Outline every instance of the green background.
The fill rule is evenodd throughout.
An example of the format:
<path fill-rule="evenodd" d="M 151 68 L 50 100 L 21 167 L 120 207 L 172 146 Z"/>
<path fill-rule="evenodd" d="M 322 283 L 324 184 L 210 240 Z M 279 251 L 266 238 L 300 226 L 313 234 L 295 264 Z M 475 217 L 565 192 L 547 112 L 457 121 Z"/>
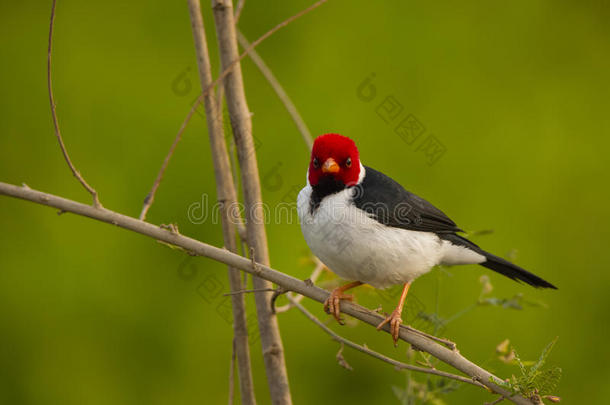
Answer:
<path fill-rule="evenodd" d="M 477 308 L 449 325 L 442 333 L 458 343 L 462 354 L 506 377 L 518 371 L 495 360 L 494 347 L 507 337 L 525 359 L 535 359 L 549 340 L 560 337 L 548 363 L 563 367 L 563 379 L 556 393 L 567 403 L 603 403 L 610 395 L 610 352 L 608 348 L 609 274 L 608 158 L 610 42 L 607 4 L 599 1 L 438 2 L 333 0 L 277 33 L 258 49 L 294 101 L 313 133 L 339 132 L 357 140 L 363 161 L 395 178 L 408 189 L 434 202 L 466 230 L 494 229 L 494 233 L 474 240 L 500 256 L 517 249 L 516 262 L 557 285 L 558 291 L 533 290 L 475 265 L 431 272 L 414 283 L 411 301 L 444 318 L 477 301 L 480 274 L 490 274 L 497 298 L 522 293 L 527 299 L 545 302 L 548 308 L 527 308 L 522 311 L 490 307 Z M 53 210 L 5 197 L 0 202 L 0 404 L 176 404 L 227 403 L 232 328 L 223 316 L 221 292 L 227 289 L 225 266 L 202 258 L 190 259 L 145 237 L 70 214 L 58 216 Z M 73 161 L 109 208 L 136 217 L 162 161 L 199 87 L 186 2 L 81 2 L 60 0 L 57 11 L 54 56 L 54 87 L 61 129 Z M 69 172 L 53 134 L 46 87 L 46 50 L 50 2 L 4 2 L 0 3 L 0 179 L 89 203 L 90 199 Z M 337 344 L 295 310 L 279 315 L 294 403 L 398 403 L 391 386 L 405 387 L 405 375 L 387 365 L 346 348 L 343 354 L 354 370 L 350 372 L 336 365 Z M 286 111 L 251 60 L 242 64 L 258 153 L 265 202 L 274 207 L 303 186 L 309 153 Z M 177 223 L 182 233 L 221 247 L 221 227 L 208 220 L 200 224 L 188 220 L 189 205 L 216 196 L 205 121 L 196 115 L 178 147 L 147 219 L 154 223 Z M 297 221 L 271 221 L 267 227 L 273 267 L 305 279 L 312 269 Z M 433 133 L 447 151 L 431 166 L 422 152 L 404 142 L 377 114 L 377 106 L 390 95 L 403 105 L 402 117 L 412 113 L 427 130 L 421 139 Z M 247 0 L 239 27 L 251 41 L 312 2 Z M 362 344 L 404 360 L 406 344 L 394 349 L 388 336 L 364 325 L 336 326 L 332 328 Z M 260 404 L 269 402 L 259 342 L 251 346 L 257 396 Z M 482 390 L 467 385 L 445 398 L 448 403 L 482 403 L 494 398 Z M 356 290 L 360 304 L 392 310 L 394 299 L 382 301 L 372 289 Z M 357 97 L 357 87 L 374 72 L 377 97 L 368 103 Z M 209 2 L 203 3 L 204 15 L 214 66 L 219 66 Z M 319 304 L 306 300 L 306 306 L 326 320 Z"/>

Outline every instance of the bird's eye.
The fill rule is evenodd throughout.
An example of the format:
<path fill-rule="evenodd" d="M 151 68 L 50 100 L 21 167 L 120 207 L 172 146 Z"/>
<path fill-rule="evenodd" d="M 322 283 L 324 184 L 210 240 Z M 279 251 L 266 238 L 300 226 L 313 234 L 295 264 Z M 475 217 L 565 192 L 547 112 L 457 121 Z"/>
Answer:
<path fill-rule="evenodd" d="M 318 168 L 320 167 L 319 161 L 317 157 L 314 157 L 313 162 L 313 167 L 317 169 Z"/>
<path fill-rule="evenodd" d="M 348 157 L 345 162 L 345 166 L 349 168 L 350 166 L 351 168 L 352 162 L 351 157 Z"/>

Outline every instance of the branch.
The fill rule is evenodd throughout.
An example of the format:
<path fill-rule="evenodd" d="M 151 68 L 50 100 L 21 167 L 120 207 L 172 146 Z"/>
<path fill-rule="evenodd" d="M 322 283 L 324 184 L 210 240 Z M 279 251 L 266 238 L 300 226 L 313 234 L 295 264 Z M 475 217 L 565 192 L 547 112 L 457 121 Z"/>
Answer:
<path fill-rule="evenodd" d="M 181 248 L 194 254 L 218 261 L 273 282 L 285 290 L 295 292 L 322 303 L 328 298 L 329 292 L 271 268 L 263 264 L 252 265 L 252 260 L 160 227 L 104 208 L 100 209 L 57 196 L 34 190 L 26 186 L 20 187 L 0 182 L 0 195 L 5 195 L 52 207 L 65 212 L 70 212 L 114 225 Z M 464 373 L 487 387 L 492 391 L 519 405 L 530 405 L 533 403 L 522 396 L 512 393 L 498 385 L 502 380 L 465 358 L 456 350 L 451 350 L 409 329 L 403 325 L 400 329 L 399 338 Z M 351 302 L 342 302 L 341 311 L 375 328 L 384 318 L 376 313 Z M 382 330 L 389 333 L 389 326 L 385 325 Z"/>
<path fill-rule="evenodd" d="M 241 16 L 242 11 L 245 4 L 245 0 L 239 0 L 237 5 L 235 9 L 235 13 L 234 18 L 235 25 L 237 25 Z"/>
<path fill-rule="evenodd" d="M 401 362 L 374 351 L 365 346 L 357 344 L 337 334 L 316 317 L 297 301 L 294 297 L 288 296 L 289 301 L 308 318 L 333 338 L 333 340 L 346 345 L 396 367 L 398 369 L 404 369 L 443 377 L 485 388 L 484 385 L 470 378 L 465 377 L 446 372 L 432 368 L 420 367 Z"/>
<path fill-rule="evenodd" d="M 233 337 L 232 344 L 231 359 L 230 364 L 229 381 L 229 385 L 228 404 L 233 405 L 234 401 L 234 373 L 236 358 L 236 344 L 235 337 Z"/>
<path fill-rule="evenodd" d="M 222 123 L 222 115 L 218 108 L 212 88 L 204 97 L 205 108 L 216 182 L 217 196 L 220 206 L 224 243 L 227 249 L 233 253 L 237 253 L 236 232 L 235 222 L 230 207 L 233 207 L 237 200 L 224 136 L 224 131 Z M 243 295 L 238 294 L 231 297 L 233 317 L 234 340 L 233 349 L 237 358 L 239 383 L 242 404 L 255 405 L 256 401 L 251 366 L 245 303 L 245 299 Z M 189 10 L 196 52 L 202 90 L 207 88 L 212 81 L 211 66 L 199 0 L 188 0 Z M 231 292 L 242 290 L 242 285 L 239 270 L 229 266 L 228 273 Z"/>
<path fill-rule="evenodd" d="M 280 307 L 275 307 L 275 313 L 277 314 L 285 312 L 289 310 L 294 306 L 292 303 L 293 300 L 300 303 L 304 297 L 303 295 L 294 295 L 289 292 L 286 295 L 290 298 L 290 302 Z M 315 284 L 317 280 L 322 273 L 325 266 L 318 258 L 314 256 L 314 259 L 316 263 L 316 266 L 308 279 L 312 284 Z"/>
<path fill-rule="evenodd" d="M 273 73 L 260 56 L 253 48 L 249 54 L 250 58 L 256 65 L 272 87 L 290 115 L 302 136 L 304 141 L 308 148 L 308 150 L 311 150 L 313 143 L 312 135 L 303 119 L 299 113 L 296 107 Z M 237 34 L 238 40 L 241 46 L 246 49 L 250 47 L 250 44 L 243 34 L 238 29 Z"/>
<path fill-rule="evenodd" d="M 95 189 L 88 184 L 72 162 L 65 146 L 60 130 L 56 110 L 52 86 L 52 49 L 55 14 L 56 4 L 56 0 L 53 0 L 50 21 L 48 41 L 47 70 L 47 79 L 49 98 L 52 117 L 54 126 L 55 134 L 57 138 L 63 155 L 65 160 L 73 174 L 82 185 L 93 197 L 93 205 L 97 208 L 103 208 Z"/>
<path fill-rule="evenodd" d="M 242 59 L 246 57 L 249 53 L 253 49 L 266 39 L 282 28 L 318 7 L 329 0 L 319 0 L 318 2 L 285 20 L 264 34 L 252 43 L 249 48 L 244 51 L 241 55 L 230 63 L 221 73 L 218 78 L 213 81 L 200 95 L 195 101 L 181 125 L 176 135 L 169 152 L 165 158 L 161 168 L 151 189 L 144 201 L 144 205 L 139 218 L 144 221 L 147 212 L 154 201 L 154 197 L 176 147 L 181 139 L 183 133 L 195 112 L 204 99 L 205 95 L 226 77 Z"/>
<path fill-rule="evenodd" d="M 263 220 L 262 196 L 252 130 L 251 115 L 247 105 L 239 57 L 232 0 L 213 0 L 212 3 L 221 63 L 225 70 L 234 68 L 224 79 L 225 96 L 239 161 L 246 216 L 246 232 L 253 262 L 269 265 L 269 257 L 266 233 Z M 282 341 L 276 316 L 272 310 L 272 293 L 260 291 L 255 293 L 255 299 L 258 323 L 268 384 L 272 403 L 278 405 L 291 405 L 292 403 Z M 258 290 L 272 288 L 271 282 L 258 277 L 253 277 L 253 287 Z"/>

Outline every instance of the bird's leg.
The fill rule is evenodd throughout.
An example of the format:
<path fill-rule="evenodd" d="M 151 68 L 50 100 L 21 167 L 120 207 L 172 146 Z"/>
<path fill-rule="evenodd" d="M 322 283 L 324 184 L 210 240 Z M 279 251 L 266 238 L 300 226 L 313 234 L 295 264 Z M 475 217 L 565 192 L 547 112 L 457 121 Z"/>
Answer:
<path fill-rule="evenodd" d="M 390 323 L 390 331 L 396 347 L 398 338 L 399 337 L 400 325 L 402 324 L 402 320 L 401 316 L 404 304 L 411 282 L 409 282 L 404 284 L 399 303 L 395 310 L 383 321 L 377 326 L 377 330 L 381 330 L 381 329 L 386 323 Z"/>
<path fill-rule="evenodd" d="M 355 281 L 334 289 L 332 291 L 327 299 L 324 304 L 324 309 L 327 314 L 332 314 L 337 321 L 342 325 L 344 324 L 343 320 L 340 317 L 340 300 L 343 299 L 351 301 L 353 300 L 353 295 L 344 294 L 345 291 L 363 284 L 363 283 L 359 281 Z"/>

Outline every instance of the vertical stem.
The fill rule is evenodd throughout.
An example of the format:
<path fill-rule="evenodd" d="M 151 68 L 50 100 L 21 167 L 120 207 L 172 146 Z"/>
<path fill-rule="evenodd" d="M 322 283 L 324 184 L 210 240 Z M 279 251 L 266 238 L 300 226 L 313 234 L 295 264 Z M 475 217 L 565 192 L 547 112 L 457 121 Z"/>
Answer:
<path fill-rule="evenodd" d="M 206 114 L 216 181 L 217 197 L 221 207 L 222 227 L 225 246 L 230 252 L 237 252 L 236 233 L 236 221 L 240 221 L 239 216 L 235 216 L 236 195 L 224 135 L 222 120 L 222 114 L 215 99 L 214 90 L 212 89 L 204 96 L 204 102 Z M 233 317 L 234 339 L 234 347 L 238 365 L 239 384 L 242 404 L 255 405 L 256 401 L 254 393 L 253 380 L 250 364 L 250 358 L 244 294 L 231 294 Z M 199 0 L 188 0 L 189 9 L 197 57 L 201 86 L 204 91 L 212 82 L 210 61 Z M 228 272 L 231 291 L 237 291 L 243 289 L 240 277 L 240 271 L 230 266 Z"/>
<path fill-rule="evenodd" d="M 264 265 L 269 265 L 269 257 L 264 220 L 259 174 L 252 135 L 251 119 L 246 100 L 240 64 L 236 63 L 235 67 L 224 79 L 226 98 L 241 171 L 242 186 L 244 195 L 247 227 L 247 237 L 249 245 L 253 248 L 255 261 Z M 276 316 L 271 312 L 271 292 L 256 292 L 255 296 L 263 354 L 272 403 L 276 405 L 288 405 L 292 404 L 284 356 L 284 352 Z M 212 0 L 221 60 L 224 69 L 236 62 L 239 57 L 236 32 L 234 22 L 232 0 Z M 253 276 L 254 289 L 270 288 L 272 283 Z"/>

